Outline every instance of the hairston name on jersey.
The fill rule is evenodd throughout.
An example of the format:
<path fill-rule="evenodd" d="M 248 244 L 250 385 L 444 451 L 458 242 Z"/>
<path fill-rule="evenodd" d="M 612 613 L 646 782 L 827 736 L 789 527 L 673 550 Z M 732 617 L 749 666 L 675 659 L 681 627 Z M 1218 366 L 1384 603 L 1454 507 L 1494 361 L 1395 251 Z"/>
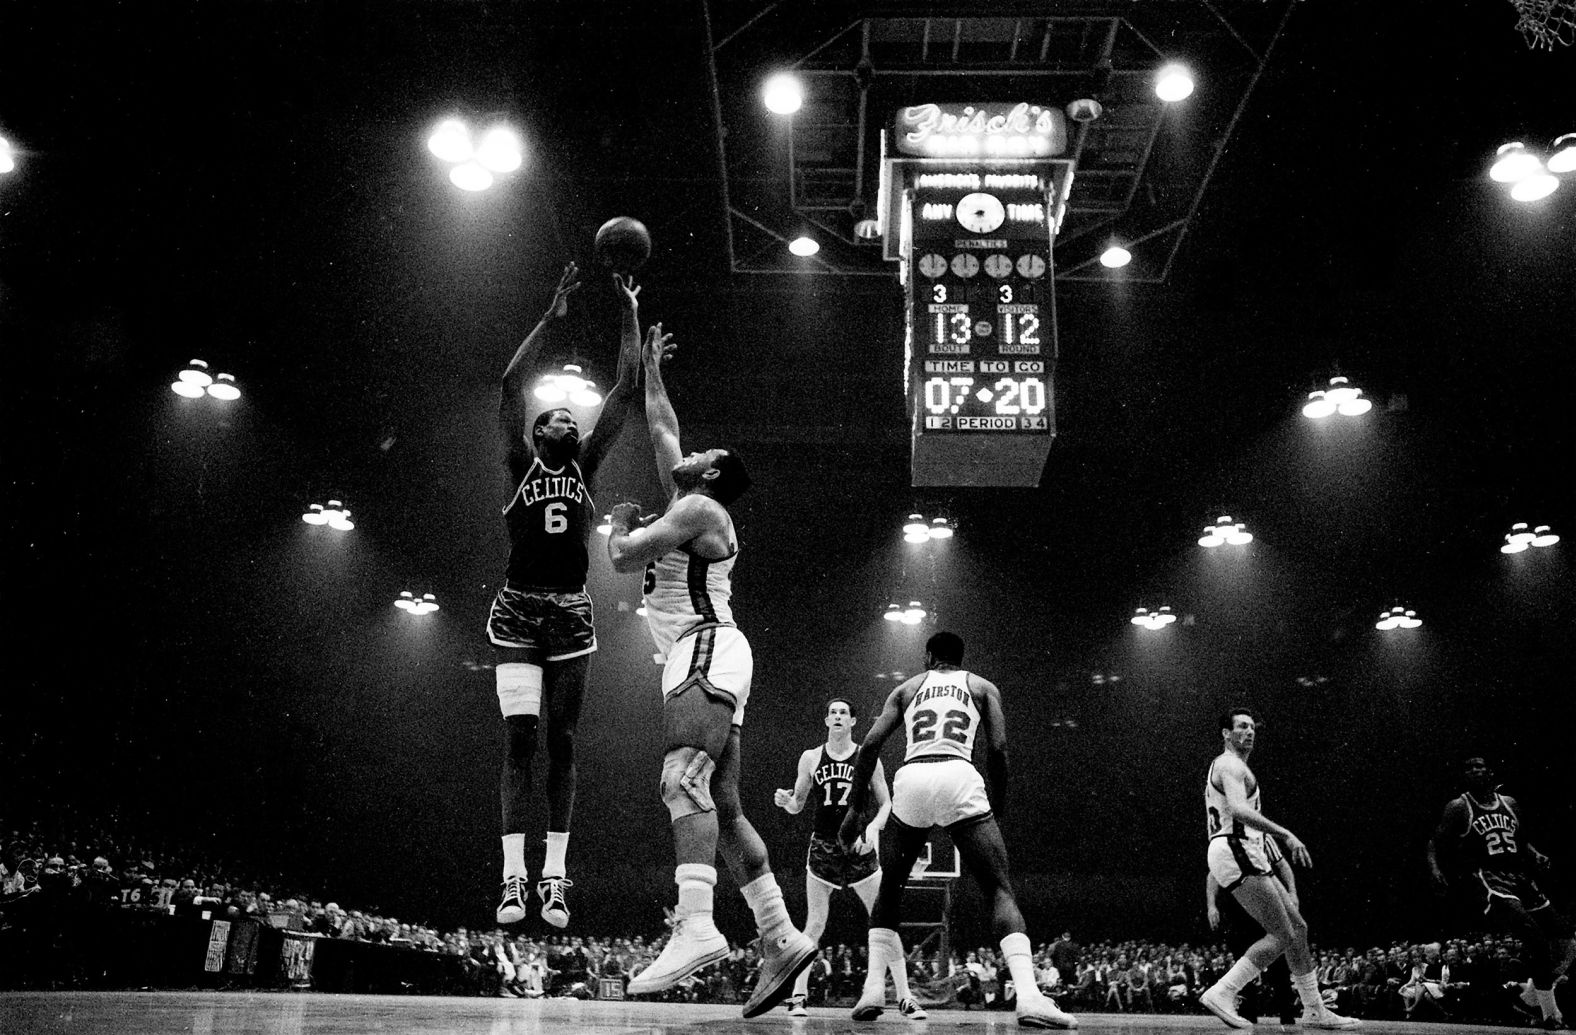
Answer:
<path fill-rule="evenodd" d="M 939 685 L 924 688 L 915 693 L 910 705 L 917 705 L 938 698 L 952 698 L 966 702 L 972 700 L 972 695 L 966 686 L 954 685 Z"/>
<path fill-rule="evenodd" d="M 545 499 L 554 498 L 562 498 L 581 503 L 587 502 L 587 495 L 585 486 L 581 479 L 573 475 L 546 475 L 530 478 L 520 486 L 520 501 L 528 506 Z"/>

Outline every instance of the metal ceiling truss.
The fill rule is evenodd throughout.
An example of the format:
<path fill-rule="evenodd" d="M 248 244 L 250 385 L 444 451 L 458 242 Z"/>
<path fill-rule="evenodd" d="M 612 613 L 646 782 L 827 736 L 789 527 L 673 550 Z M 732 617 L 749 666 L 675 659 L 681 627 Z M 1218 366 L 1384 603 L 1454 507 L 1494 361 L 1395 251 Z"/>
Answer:
<path fill-rule="evenodd" d="M 881 134 L 902 106 L 933 101 L 1023 100 L 1062 107 L 1077 98 L 1094 97 L 1105 109 L 1099 120 L 1075 124 L 1068 152 L 1077 166 L 1067 211 L 1055 244 L 1058 280 L 1107 280 L 1113 275 L 1097 262 L 1108 243 L 1118 239 L 1133 252 L 1134 262 L 1119 275 L 1126 281 L 1164 282 L 1193 223 L 1218 163 L 1286 25 L 1296 0 L 1140 0 L 943 3 L 852 2 L 735 4 L 702 0 L 708 30 L 709 72 L 724 192 L 730 267 L 735 273 L 815 273 L 846 276 L 893 276 L 895 268 L 882 260 L 880 242 L 858 239 L 853 227 L 875 208 Z M 778 71 L 795 71 L 806 83 L 805 107 L 791 117 L 772 115 L 759 102 L 762 82 Z M 1186 63 L 1200 86 L 1191 98 L 1166 106 L 1152 92 L 1156 69 L 1170 60 Z M 822 244 L 820 254 L 806 259 L 788 254 L 786 242 L 808 231 Z"/>

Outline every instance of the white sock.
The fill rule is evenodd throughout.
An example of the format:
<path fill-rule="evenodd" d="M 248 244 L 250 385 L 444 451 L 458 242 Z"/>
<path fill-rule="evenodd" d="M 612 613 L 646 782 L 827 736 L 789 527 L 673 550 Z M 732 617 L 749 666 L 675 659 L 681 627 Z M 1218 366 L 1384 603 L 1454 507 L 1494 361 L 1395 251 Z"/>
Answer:
<path fill-rule="evenodd" d="M 674 880 L 678 886 L 678 904 L 675 915 L 687 919 L 694 917 L 709 920 L 713 911 L 714 889 L 717 879 L 716 867 L 700 864 L 684 864 L 676 867 Z"/>
<path fill-rule="evenodd" d="M 894 954 L 887 962 L 894 988 L 894 992 L 899 1002 L 912 997 L 907 975 L 905 951 L 899 934 L 895 930 L 888 949 Z"/>
<path fill-rule="evenodd" d="M 763 936 L 775 935 L 780 928 L 791 925 L 782 894 L 773 874 L 769 872 L 743 886 L 741 890 L 754 915 L 758 932 Z"/>
<path fill-rule="evenodd" d="M 565 876 L 565 857 L 569 833 L 549 831 L 546 834 L 546 851 L 545 860 L 541 873 L 542 878 Z"/>
<path fill-rule="evenodd" d="M 1305 1009 L 1312 1013 L 1319 1013 L 1325 1011 L 1326 1007 L 1318 988 L 1316 970 L 1312 970 L 1300 975 L 1292 974 L 1292 981 Z"/>
<path fill-rule="evenodd" d="M 1020 932 L 1007 935 L 999 943 L 1011 974 L 1018 1002 L 1024 1002 L 1038 994 L 1033 965 L 1032 946 L 1026 934 Z"/>
<path fill-rule="evenodd" d="M 1553 982 L 1549 989 L 1539 989 L 1534 986 L 1535 995 L 1545 1020 L 1560 1018 L 1562 1015 L 1555 998 Z"/>
<path fill-rule="evenodd" d="M 1239 994 L 1246 985 L 1258 977 L 1262 971 L 1251 959 L 1245 955 L 1240 958 L 1216 984 L 1215 986 L 1232 995 Z"/>
<path fill-rule="evenodd" d="M 506 879 L 512 876 L 527 879 L 528 872 L 524 859 L 524 849 L 525 835 L 521 833 L 503 834 L 501 839 L 504 859 L 502 876 Z"/>
<path fill-rule="evenodd" d="M 868 954 L 867 971 L 863 989 L 864 997 L 877 998 L 884 1002 L 887 970 L 893 954 L 892 944 L 898 939 L 897 932 L 890 929 L 870 927 L 867 937 Z"/>

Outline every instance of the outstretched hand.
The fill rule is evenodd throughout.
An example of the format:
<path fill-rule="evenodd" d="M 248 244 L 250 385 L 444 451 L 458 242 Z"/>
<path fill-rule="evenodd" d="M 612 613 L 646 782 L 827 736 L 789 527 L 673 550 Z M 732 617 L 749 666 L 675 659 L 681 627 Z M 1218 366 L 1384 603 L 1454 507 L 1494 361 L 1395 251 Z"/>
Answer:
<path fill-rule="evenodd" d="M 640 503 L 625 501 L 615 505 L 611 512 L 611 519 L 614 524 L 621 525 L 626 528 L 633 529 L 641 526 L 640 514 L 641 510 Z"/>
<path fill-rule="evenodd" d="M 668 361 L 676 351 L 678 345 L 672 342 L 673 334 L 662 332 L 662 324 L 659 322 L 649 327 L 643 349 L 643 359 L 646 364 L 653 365 Z"/>
<path fill-rule="evenodd" d="M 611 274 L 617 297 L 622 307 L 632 313 L 638 310 L 638 296 L 641 290 L 640 286 L 636 285 L 632 274 L 619 275 L 616 271 Z"/>
<path fill-rule="evenodd" d="M 554 293 L 552 301 L 544 318 L 560 319 L 568 315 L 568 297 L 580 287 L 578 266 L 571 260 L 566 266 Z"/>

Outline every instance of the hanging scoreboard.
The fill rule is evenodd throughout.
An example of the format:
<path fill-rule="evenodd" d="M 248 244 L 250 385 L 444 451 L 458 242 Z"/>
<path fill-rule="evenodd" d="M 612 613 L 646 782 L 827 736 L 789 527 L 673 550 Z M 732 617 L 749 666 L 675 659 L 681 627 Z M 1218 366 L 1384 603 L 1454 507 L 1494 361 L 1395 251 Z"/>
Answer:
<path fill-rule="evenodd" d="M 914 486 L 1037 486 L 1055 432 L 1053 378 L 1057 348 L 1052 246 L 1059 205 L 1064 202 L 1070 163 L 1053 157 L 1066 147 L 1062 111 L 1043 105 L 914 106 L 900 111 L 890 149 L 913 156 L 883 162 L 883 214 L 901 229 L 896 238 L 907 302 L 905 380 L 911 423 L 911 479 Z"/>

